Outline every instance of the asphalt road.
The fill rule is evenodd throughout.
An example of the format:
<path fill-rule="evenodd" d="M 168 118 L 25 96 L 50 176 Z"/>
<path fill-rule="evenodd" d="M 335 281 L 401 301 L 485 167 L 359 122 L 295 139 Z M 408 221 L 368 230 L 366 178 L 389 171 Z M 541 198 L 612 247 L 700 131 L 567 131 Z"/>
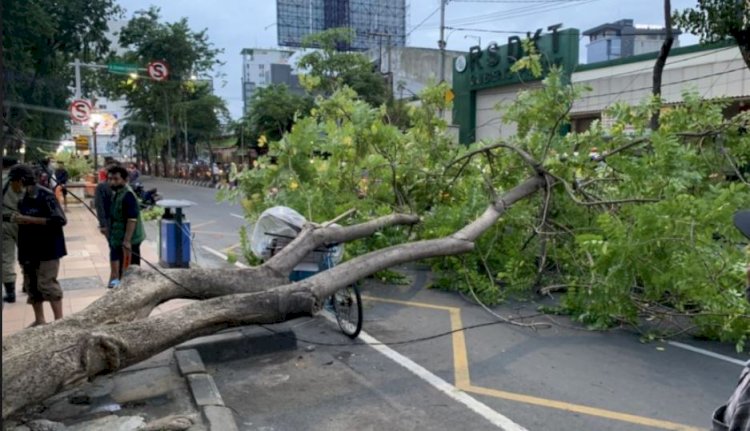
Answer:
<path fill-rule="evenodd" d="M 366 283 L 365 331 L 375 339 L 363 337 L 353 343 L 339 334 L 338 327 L 321 317 L 300 319 L 273 327 L 284 334 L 275 335 L 260 328 L 242 329 L 250 347 L 223 346 L 234 353 L 207 359 L 227 404 L 234 409 L 242 430 L 353 429 L 469 429 L 590 430 L 693 430 L 709 428 L 712 409 L 724 402 L 734 387 L 747 354 L 737 354 L 731 345 L 686 339 L 641 344 L 638 335 L 625 330 L 592 333 L 561 317 L 538 316 L 522 322 L 554 323 L 551 328 L 536 329 L 501 324 L 459 332 L 424 341 L 414 340 L 463 327 L 496 321 L 495 317 L 457 295 L 425 289 L 430 273 L 404 268 L 413 282 L 406 286 L 390 286 Z M 165 198 L 190 199 L 199 205 L 187 210 L 196 237 L 199 265 L 217 267 L 230 265 L 212 252 L 224 253 L 239 242 L 238 229 L 244 222 L 239 204 L 216 203 L 214 190 L 147 179 L 147 184 L 154 184 Z M 507 317 L 530 316 L 544 300 L 506 304 L 492 310 Z M 367 345 L 378 340 L 389 346 Z M 320 342 L 338 345 L 315 345 Z"/>

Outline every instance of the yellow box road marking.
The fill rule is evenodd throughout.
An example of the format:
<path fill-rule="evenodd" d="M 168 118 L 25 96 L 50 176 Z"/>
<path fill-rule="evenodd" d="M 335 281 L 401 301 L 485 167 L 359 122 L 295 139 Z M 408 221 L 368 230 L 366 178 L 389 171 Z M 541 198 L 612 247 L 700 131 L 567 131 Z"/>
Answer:
<path fill-rule="evenodd" d="M 701 429 L 686 425 L 624 413 L 576 404 L 503 391 L 471 385 L 465 386 L 455 385 L 466 392 L 490 396 L 497 398 L 515 401 L 527 404 L 535 405 L 588 415 L 626 422 L 651 427 L 669 430 L 680 431 L 700 431 Z"/>
<path fill-rule="evenodd" d="M 477 386 L 471 384 L 467 348 L 465 338 L 465 332 L 456 330 L 463 328 L 460 308 L 426 303 L 375 297 L 365 295 L 362 299 L 372 301 L 444 311 L 449 312 L 452 332 L 452 342 L 455 385 L 458 389 L 468 392 L 513 401 L 592 416 L 650 427 L 674 431 L 699 431 L 702 429 L 687 425 L 588 406 L 499 390 Z"/>

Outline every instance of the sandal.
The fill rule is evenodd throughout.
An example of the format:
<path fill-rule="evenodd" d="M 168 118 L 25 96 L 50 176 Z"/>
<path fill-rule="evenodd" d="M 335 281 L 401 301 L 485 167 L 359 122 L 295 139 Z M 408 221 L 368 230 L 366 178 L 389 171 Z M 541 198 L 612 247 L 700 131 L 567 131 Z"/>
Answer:
<path fill-rule="evenodd" d="M 110 289 L 119 287 L 121 282 L 120 281 L 119 279 L 116 279 L 109 282 L 108 288 L 110 288 Z"/>

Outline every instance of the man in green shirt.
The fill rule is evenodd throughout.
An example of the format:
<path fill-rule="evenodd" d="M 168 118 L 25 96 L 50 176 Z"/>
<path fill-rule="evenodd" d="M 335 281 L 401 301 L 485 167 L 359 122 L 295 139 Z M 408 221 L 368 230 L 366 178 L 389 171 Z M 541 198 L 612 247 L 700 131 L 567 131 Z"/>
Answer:
<path fill-rule="evenodd" d="M 113 166 L 108 169 L 108 181 L 113 193 L 109 214 L 110 218 L 108 231 L 109 235 L 111 273 L 109 287 L 114 288 L 119 286 L 123 271 L 131 265 L 140 265 L 140 245 L 145 238 L 145 233 L 138 200 L 132 189 L 127 185 L 128 173 L 123 166 Z"/>

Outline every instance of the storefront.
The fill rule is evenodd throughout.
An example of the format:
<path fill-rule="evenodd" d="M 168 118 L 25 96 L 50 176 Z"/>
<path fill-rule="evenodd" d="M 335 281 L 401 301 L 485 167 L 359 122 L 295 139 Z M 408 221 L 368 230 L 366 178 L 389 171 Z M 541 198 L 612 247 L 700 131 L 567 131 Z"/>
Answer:
<path fill-rule="evenodd" d="M 522 39 L 527 37 L 535 43 L 537 51 L 541 54 L 546 73 L 552 64 L 562 67 L 568 76 L 572 73 L 578 62 L 580 32 L 576 29 L 560 29 L 561 25 L 555 25 L 547 28 L 548 33 L 544 34 L 542 28 L 523 36 L 512 36 L 508 38 L 508 43 L 501 46 L 492 41 L 484 50 L 478 46 L 472 47 L 469 53 L 454 60 L 453 88 L 455 95 L 453 118 L 455 124 L 459 125 L 459 142 L 465 144 L 478 140 L 500 136 L 508 136 L 514 133 L 515 126 L 503 124 L 494 106 L 514 100 L 518 91 L 538 85 L 540 80 L 533 77 L 529 72 L 513 73 L 510 69 L 515 62 L 524 56 Z"/>
<path fill-rule="evenodd" d="M 515 100 L 519 91 L 541 86 L 541 79 L 535 79 L 526 72 L 520 75 L 510 72 L 510 68 L 516 59 L 523 55 L 519 36 L 512 36 L 503 47 L 491 42 L 486 48 L 473 47 L 470 52 L 454 61 L 454 92 L 456 96 L 453 115 L 454 123 L 459 127 L 459 143 L 467 144 L 480 140 L 512 136 L 516 129 L 514 124 L 507 124 L 502 121 L 502 110 L 496 107 L 507 105 Z M 545 72 L 549 70 L 549 64 L 560 65 L 571 83 L 586 85 L 592 89 L 577 99 L 571 111 L 571 130 L 584 131 L 597 119 L 606 124 L 609 120 L 602 117 L 602 111 L 616 102 L 638 104 L 650 96 L 653 68 L 658 53 L 651 53 L 587 65 L 578 64 L 579 31 L 575 29 L 560 30 L 558 26 L 551 26 L 546 34 L 541 34 L 541 30 L 529 35 L 533 39 L 545 65 Z M 662 84 L 662 96 L 667 105 L 679 103 L 685 90 L 694 90 L 704 99 L 727 99 L 731 102 L 726 115 L 749 109 L 750 101 L 750 73 L 734 43 L 721 43 L 712 45 L 697 45 L 672 49 L 663 73 Z"/>

